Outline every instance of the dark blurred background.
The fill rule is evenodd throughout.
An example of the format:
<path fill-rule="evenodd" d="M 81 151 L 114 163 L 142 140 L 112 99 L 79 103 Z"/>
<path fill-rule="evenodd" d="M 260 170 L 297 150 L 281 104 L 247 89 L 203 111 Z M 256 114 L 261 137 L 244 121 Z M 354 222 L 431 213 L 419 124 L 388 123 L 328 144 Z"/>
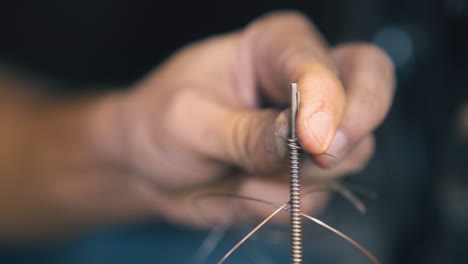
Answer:
<path fill-rule="evenodd" d="M 55 86 L 51 92 L 61 94 L 77 94 L 103 83 L 107 87 L 125 87 L 139 78 L 186 43 L 215 34 L 239 28 L 268 11 L 287 8 L 299 10 L 309 15 L 332 45 L 350 41 L 368 41 L 380 46 L 390 55 L 396 67 L 398 82 L 395 102 L 387 120 L 377 133 L 377 153 L 366 170 L 345 180 L 349 183 L 375 190 L 380 197 L 375 200 L 363 198 L 369 209 L 367 215 L 359 215 L 338 195 L 320 218 L 326 220 L 367 247 L 384 263 L 468 263 L 468 0 L 343 0 L 289 1 L 200 1 L 58 0 L 0 1 L 0 61 L 35 73 L 63 84 Z M 0 263 L 193 263 L 195 253 L 205 237 L 205 232 L 184 230 L 161 223 L 144 223 L 108 228 L 40 248 L 11 248 L 5 245 L 0 248 Z M 308 263 L 369 263 L 359 252 L 335 236 L 312 226 L 305 245 Z M 261 236 L 239 250 L 230 263 L 287 263 L 288 242 L 262 241 Z M 235 230 L 227 235 L 207 263 L 214 263 L 240 235 Z"/>

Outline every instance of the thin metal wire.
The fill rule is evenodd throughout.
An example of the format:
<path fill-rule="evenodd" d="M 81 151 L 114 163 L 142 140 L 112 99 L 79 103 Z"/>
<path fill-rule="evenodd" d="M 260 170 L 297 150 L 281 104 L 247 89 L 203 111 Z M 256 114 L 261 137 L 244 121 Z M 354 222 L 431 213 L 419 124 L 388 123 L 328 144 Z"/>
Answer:
<path fill-rule="evenodd" d="M 318 219 L 311 216 L 307 214 L 301 213 L 301 216 L 305 217 L 310 220 L 320 225 L 336 234 L 346 240 L 354 246 L 371 260 L 373 264 L 381 264 L 375 256 L 362 246 L 348 236 L 338 230 Z M 215 193 L 211 194 L 207 194 L 199 197 L 197 200 L 220 196 L 247 200 L 261 203 L 287 211 L 291 212 L 291 209 L 286 207 L 288 203 L 281 205 L 271 202 L 256 198 L 249 197 L 236 194 L 218 194 Z M 218 264 L 222 264 L 235 250 L 260 228 L 265 224 L 273 217 L 282 210 L 277 210 L 274 212 L 264 220 L 251 231 L 228 252 Z M 304 194 L 305 196 L 321 189 L 317 189 Z"/>
<path fill-rule="evenodd" d="M 306 214 L 302 213 L 301 214 L 301 215 L 314 222 L 324 227 L 333 232 L 341 237 L 346 240 L 354 246 L 370 259 L 374 264 L 381 264 L 379 260 L 371 253 L 365 248 L 345 234 L 329 225 L 318 219 Z"/>
<path fill-rule="evenodd" d="M 346 240 L 357 248 L 363 253 L 375 264 L 381 264 L 372 254 L 359 244 L 347 236 L 336 229 L 309 215 L 302 213 L 300 209 L 300 147 L 296 133 L 296 118 L 300 101 L 300 94 L 295 83 L 292 83 L 291 115 L 290 136 L 287 140 L 287 144 L 289 148 L 290 168 L 290 201 L 282 206 L 256 198 L 246 197 L 234 194 L 211 194 L 199 197 L 199 199 L 208 197 L 221 196 L 244 199 L 263 203 L 278 208 L 277 210 L 270 215 L 252 230 L 233 247 L 217 264 L 221 264 L 240 246 L 259 229 L 268 222 L 268 221 L 282 210 L 290 211 L 291 252 L 291 264 L 302 264 L 303 260 L 302 241 L 302 216 L 328 229 Z M 360 201 L 347 190 L 334 185 L 334 189 L 350 200 L 353 205 L 361 212 L 365 212 L 365 208 Z M 324 153 L 323 154 L 336 158 L 334 154 Z M 306 194 L 312 193 L 308 191 Z M 285 207 L 289 204 L 289 208 Z"/>
<path fill-rule="evenodd" d="M 269 221 L 269 220 L 280 212 L 287 207 L 287 203 L 281 206 L 274 212 L 265 219 L 253 229 L 245 236 L 228 252 L 217 264 L 223 264 L 228 257 L 240 246 L 249 238 L 259 229 Z"/>
<path fill-rule="evenodd" d="M 291 120 L 291 134 L 287 141 L 288 142 L 290 163 L 290 226 L 291 238 L 291 264 L 301 264 L 303 260 L 302 247 L 302 220 L 300 206 L 300 146 L 299 146 L 295 128 L 297 112 L 300 101 L 300 95 L 297 89 L 296 83 L 292 83 L 291 100 L 291 111 L 292 115 Z"/>
<path fill-rule="evenodd" d="M 190 264 L 201 264 L 205 263 L 209 256 L 214 250 L 221 240 L 222 240 L 230 226 L 226 225 L 220 225 L 218 226 L 214 226 L 199 248 L 194 256 L 191 261 Z"/>

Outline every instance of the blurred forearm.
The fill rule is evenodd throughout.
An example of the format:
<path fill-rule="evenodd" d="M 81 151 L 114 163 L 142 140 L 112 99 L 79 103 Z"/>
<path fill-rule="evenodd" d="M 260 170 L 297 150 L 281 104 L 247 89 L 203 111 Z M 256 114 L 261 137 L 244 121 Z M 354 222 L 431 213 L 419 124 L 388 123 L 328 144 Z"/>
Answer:
<path fill-rule="evenodd" d="M 145 210 L 136 197 L 137 193 L 134 180 L 104 156 L 95 141 L 93 121 L 96 110 L 107 95 L 96 95 L 79 98 L 49 98 L 41 94 L 40 84 L 28 81 L 16 76 L 0 71 L 0 240 L 41 238 L 64 234 L 89 226 L 141 217 Z"/>

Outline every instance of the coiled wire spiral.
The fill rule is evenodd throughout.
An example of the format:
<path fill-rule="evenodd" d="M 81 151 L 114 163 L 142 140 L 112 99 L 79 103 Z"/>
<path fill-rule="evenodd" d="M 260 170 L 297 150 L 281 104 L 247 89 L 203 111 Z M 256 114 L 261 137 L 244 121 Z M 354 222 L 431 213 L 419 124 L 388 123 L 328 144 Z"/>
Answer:
<path fill-rule="evenodd" d="M 291 245 L 291 264 L 298 264 L 302 263 L 302 223 L 300 207 L 300 169 L 299 165 L 300 159 L 300 147 L 298 143 L 298 139 L 295 137 L 291 137 L 286 141 L 288 142 L 290 163 L 290 211 Z"/>

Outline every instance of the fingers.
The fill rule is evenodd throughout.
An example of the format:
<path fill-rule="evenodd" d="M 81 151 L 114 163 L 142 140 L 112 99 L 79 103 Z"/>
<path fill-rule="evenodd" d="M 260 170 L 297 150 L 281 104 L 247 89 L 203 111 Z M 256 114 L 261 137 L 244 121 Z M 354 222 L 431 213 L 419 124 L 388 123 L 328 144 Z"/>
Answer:
<path fill-rule="evenodd" d="M 325 43 L 319 33 L 307 18 L 297 13 L 289 12 L 281 12 L 268 15 L 254 22 L 246 31 L 246 37 L 250 51 L 250 55 L 257 79 L 264 94 L 276 103 L 285 104 L 290 100 L 290 82 L 297 82 L 301 97 L 301 102 L 297 120 L 297 133 L 302 147 L 308 152 L 318 154 L 325 152 L 330 145 L 342 116 L 345 105 L 345 96 L 341 84 L 336 75 L 336 71 L 331 60 L 328 56 L 328 51 Z"/>
<path fill-rule="evenodd" d="M 301 100 L 296 122 L 297 134 L 302 148 L 307 152 L 314 154 L 322 154 L 328 149 L 334 137 L 337 128 L 340 123 L 346 103 L 344 93 L 340 82 L 328 71 L 323 69 L 307 72 L 298 82 L 298 86 Z"/>
<path fill-rule="evenodd" d="M 250 173 L 263 173 L 274 172 L 282 169 L 286 169 L 285 156 L 286 149 L 279 149 L 277 145 L 282 146 L 281 142 L 277 142 L 278 138 L 277 134 L 284 134 L 288 132 L 287 118 L 282 114 L 275 110 L 269 109 L 260 111 L 252 110 L 237 111 L 235 110 L 228 111 L 223 124 L 218 124 L 216 133 L 219 143 L 217 149 L 218 153 L 217 157 L 221 158 L 225 161 L 235 165 Z"/>
<path fill-rule="evenodd" d="M 172 138 L 171 148 L 178 149 L 182 145 L 208 161 L 219 163 L 227 168 L 232 167 L 251 173 L 261 174 L 281 171 L 287 169 L 286 156 L 287 150 L 284 139 L 289 130 L 287 114 L 272 109 L 256 110 L 252 109 L 227 107 L 190 89 L 178 93 L 169 107 L 167 116 L 171 116 L 170 125 L 164 125 L 173 129 L 166 131 L 166 138 Z M 196 176 L 199 171 L 184 171 L 188 175 L 195 175 L 189 179 L 202 179 L 209 180 L 208 173 L 204 176 Z M 160 169 L 164 168 L 168 171 L 175 168 L 173 163 L 164 163 L 159 165 Z M 183 160 L 187 163 L 194 163 L 189 156 Z M 197 168 L 201 171 L 207 172 L 207 168 Z M 189 182 L 186 177 L 183 182 Z M 183 155 L 179 154 L 179 161 Z M 176 167 L 180 170 L 184 167 Z"/>
<path fill-rule="evenodd" d="M 386 55 L 379 49 L 371 45 L 365 44 L 353 44 L 340 46 L 332 52 L 332 56 L 341 74 L 341 78 L 346 90 L 347 98 L 347 103 L 344 115 L 337 132 L 331 145 L 327 152 L 336 156 L 338 158 L 333 158 L 323 155 L 314 157 L 315 161 L 324 166 L 330 166 L 341 159 L 360 141 L 365 137 L 372 133 L 375 128 L 382 122 L 388 111 L 392 100 L 394 90 L 395 82 L 392 64 Z"/>
<path fill-rule="evenodd" d="M 247 220 L 258 219 L 262 219 L 271 214 L 276 208 L 271 205 L 245 199 L 233 198 L 233 196 L 240 197 L 248 197 L 280 205 L 289 202 L 289 187 L 287 183 L 282 182 L 276 182 L 262 178 L 244 178 L 240 176 L 235 179 L 228 179 L 209 186 L 203 186 L 202 188 L 179 194 L 169 193 L 162 193 L 156 194 L 152 192 L 149 201 L 153 201 L 152 203 L 159 215 L 175 223 L 184 224 L 199 227 L 211 227 L 215 224 L 226 225 L 232 224 Z M 301 203 L 301 211 L 307 214 L 317 213 L 325 206 L 330 194 L 327 190 L 327 184 L 305 185 Z M 278 222 L 287 222 L 289 215 L 287 212 L 281 212 L 271 221 Z"/>
<path fill-rule="evenodd" d="M 332 180 L 348 174 L 359 172 L 366 166 L 374 151 L 375 147 L 375 141 L 373 135 L 368 135 L 356 144 L 348 154 L 344 157 L 334 166 L 330 168 L 323 168 L 318 165 L 308 156 L 304 158 L 301 164 L 301 176 L 304 182 L 322 180 Z"/>

